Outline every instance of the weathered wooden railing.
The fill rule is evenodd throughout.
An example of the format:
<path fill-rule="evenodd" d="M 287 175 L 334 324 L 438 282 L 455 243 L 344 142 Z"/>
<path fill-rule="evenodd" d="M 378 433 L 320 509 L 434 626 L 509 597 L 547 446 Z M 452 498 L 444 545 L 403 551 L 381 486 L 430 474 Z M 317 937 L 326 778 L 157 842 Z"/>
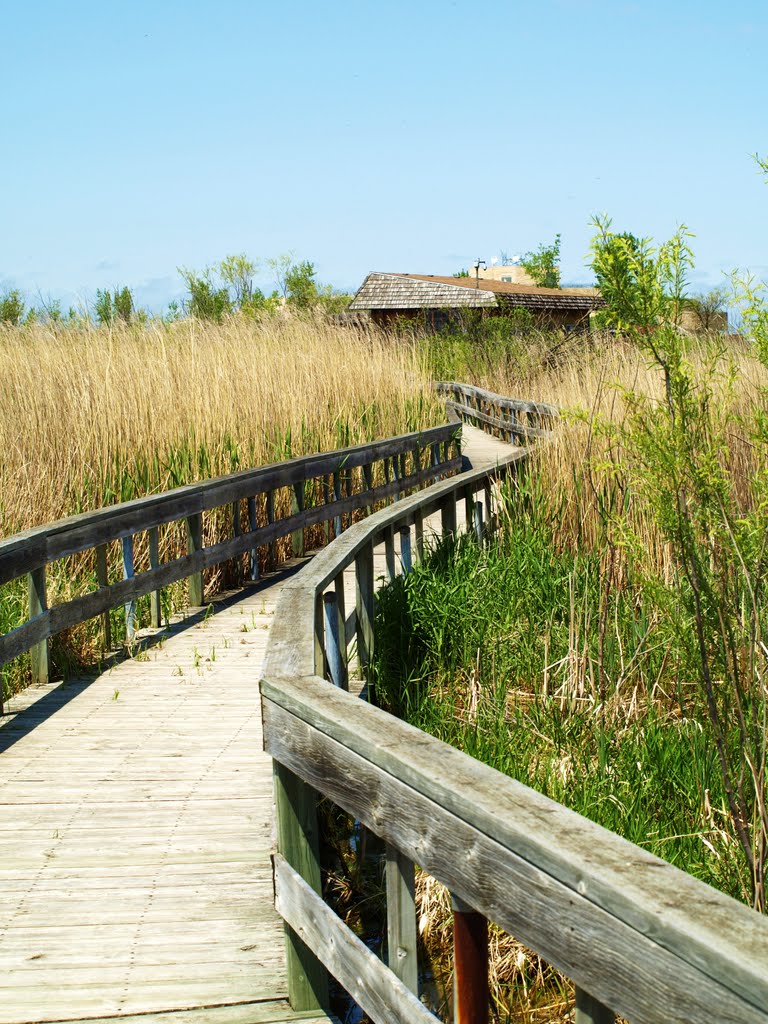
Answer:
<path fill-rule="evenodd" d="M 526 454 L 518 450 L 504 465 L 445 480 L 361 521 L 323 551 L 283 591 L 270 636 L 261 688 L 266 748 L 274 759 L 277 815 L 276 904 L 286 923 L 290 996 L 296 1010 L 325 1005 L 328 970 L 375 1021 L 435 1022 L 418 997 L 417 936 L 414 903 L 414 864 L 450 887 L 456 912 L 455 961 L 457 978 L 483 942 L 483 918 L 497 923 L 575 981 L 578 1024 L 604 1024 L 620 1014 L 635 1024 L 677 1021 L 695 1024 L 768 1022 L 768 920 L 627 841 L 354 696 L 345 689 L 349 647 L 355 637 L 361 670 L 370 663 L 374 645 L 374 546 L 385 541 L 388 571 L 395 572 L 393 537 L 401 535 L 401 568 L 407 572 L 411 556 L 410 531 L 415 530 L 417 558 L 427 515 L 440 512 L 439 533 L 457 530 L 457 501 L 467 502 L 467 523 L 480 528 L 480 493 L 489 519 L 494 479 L 515 470 Z M 330 799 L 386 842 L 389 966 L 352 933 L 320 897 L 317 794 Z M 460 1023 L 485 1020 L 483 984 L 475 995 L 460 983 L 456 1003 Z M 347 618 L 342 605 L 344 572 L 355 573 L 355 612 Z"/>
<path fill-rule="evenodd" d="M 203 571 L 241 555 L 248 555 L 251 579 L 258 577 L 258 549 L 291 534 L 294 554 L 303 554 L 305 528 L 318 524 L 333 524 L 335 535 L 342 532 L 343 516 L 402 495 L 460 469 L 459 436 L 455 423 L 369 444 L 301 458 L 187 486 L 62 520 L 0 541 L 0 586 L 26 575 L 28 584 L 28 621 L 0 637 L 0 667 L 24 652 L 31 651 L 34 681 L 47 681 L 50 674 L 49 637 L 98 615 L 104 616 L 104 646 L 110 647 L 109 610 L 125 607 L 127 636 L 134 632 L 136 599 L 149 593 L 152 625 L 160 626 L 160 590 L 171 584 L 189 577 L 189 604 L 196 607 L 204 604 Z M 54 561 L 85 552 L 95 552 L 97 589 L 49 608 L 46 582 L 47 566 Z M 163 563 L 160 559 L 159 527 L 180 522 L 186 534 L 186 554 Z M 231 537 L 206 544 L 205 516 L 230 507 Z M 114 541 L 122 545 L 122 578 L 109 581 L 107 569 L 108 545 Z M 142 572 L 134 561 L 135 538 L 146 530 L 150 565 Z M 277 518 L 278 496 L 289 492 L 291 514 Z M 319 502 L 309 508 L 308 497 Z"/>
<path fill-rule="evenodd" d="M 505 440 L 515 444 L 525 444 L 530 439 L 548 437 L 559 415 L 556 406 L 504 397 L 479 388 L 455 382 L 441 382 L 435 385 L 437 391 L 444 399 L 449 416 L 461 422 L 469 422 L 483 429 L 492 431 Z"/>

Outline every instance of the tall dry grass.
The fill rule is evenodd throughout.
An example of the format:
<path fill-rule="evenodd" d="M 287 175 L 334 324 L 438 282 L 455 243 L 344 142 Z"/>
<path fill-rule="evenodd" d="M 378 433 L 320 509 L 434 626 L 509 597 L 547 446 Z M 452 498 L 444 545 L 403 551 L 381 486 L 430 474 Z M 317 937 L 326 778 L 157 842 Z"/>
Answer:
<path fill-rule="evenodd" d="M 382 335 L 296 318 L 274 318 L 258 322 L 235 318 L 222 325 L 186 321 L 165 325 L 66 328 L 36 325 L 26 328 L 0 327 L 0 537 L 101 505 L 275 460 L 398 433 L 444 421 L 413 346 L 389 343 Z"/>

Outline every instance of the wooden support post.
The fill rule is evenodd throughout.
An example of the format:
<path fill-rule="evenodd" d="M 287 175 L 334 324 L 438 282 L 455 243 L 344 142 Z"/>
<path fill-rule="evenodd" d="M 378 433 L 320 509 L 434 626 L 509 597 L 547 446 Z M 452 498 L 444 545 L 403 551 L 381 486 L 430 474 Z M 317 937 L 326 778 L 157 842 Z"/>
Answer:
<path fill-rule="evenodd" d="M 359 667 L 363 678 L 368 679 L 368 671 L 373 657 L 374 645 L 374 631 L 373 627 L 375 606 L 373 543 L 369 541 L 356 557 L 355 563 L 356 575 L 356 623 Z"/>
<path fill-rule="evenodd" d="M 405 479 L 407 475 L 407 453 L 403 452 L 399 457 L 400 471 L 400 480 Z"/>
<path fill-rule="evenodd" d="M 194 554 L 202 549 L 202 513 L 196 513 L 186 519 L 187 534 L 187 554 Z M 204 591 L 203 572 L 198 572 L 189 576 L 189 603 L 191 607 L 202 607 L 204 600 Z"/>
<path fill-rule="evenodd" d="M 430 447 L 430 463 L 432 468 L 436 468 L 439 464 L 440 460 L 440 453 L 439 442 L 433 442 Z"/>
<path fill-rule="evenodd" d="M 317 811 L 317 796 L 314 790 L 278 762 L 273 763 L 278 851 L 317 893 L 321 895 L 321 884 Z M 293 1011 L 323 1010 L 328 1008 L 328 977 L 324 967 L 298 936 L 285 925 L 288 995 Z"/>
<path fill-rule="evenodd" d="M 331 502 L 332 484 L 331 477 L 326 475 L 323 479 L 322 487 L 323 491 L 323 503 L 327 506 Z M 330 543 L 330 520 L 326 518 L 323 522 L 323 529 L 324 545 Z"/>
<path fill-rule="evenodd" d="M 396 573 L 395 566 L 394 529 L 391 525 L 386 530 L 384 535 L 385 553 L 385 557 L 387 576 L 390 582 L 395 579 Z"/>
<path fill-rule="evenodd" d="M 346 607 L 344 589 L 344 575 L 343 570 L 336 578 L 334 582 L 338 622 L 340 655 L 341 663 L 341 688 L 348 690 L 348 656 L 346 640 Z"/>
<path fill-rule="evenodd" d="M 465 506 L 465 527 L 468 533 L 472 528 L 474 512 L 475 495 L 474 489 L 468 485 L 463 491 L 463 495 Z"/>
<path fill-rule="evenodd" d="M 239 499 L 232 502 L 233 538 L 241 537 L 242 530 L 240 517 L 241 511 L 241 504 Z M 242 582 L 242 558 L 238 555 L 233 560 L 233 569 L 234 581 L 237 586 Z"/>
<path fill-rule="evenodd" d="M 323 595 L 324 611 L 325 659 L 327 666 L 327 676 L 330 682 L 339 688 L 343 688 L 343 667 L 342 663 L 339 630 L 339 619 L 336 592 L 328 591 Z"/>
<path fill-rule="evenodd" d="M 400 550 L 402 570 L 403 575 L 407 575 L 411 572 L 412 568 L 411 537 L 409 526 L 405 526 L 400 529 Z"/>
<path fill-rule="evenodd" d="M 291 495 L 291 511 L 292 515 L 297 515 L 303 512 L 305 507 L 304 488 L 304 482 L 293 484 Z M 303 557 L 305 552 L 304 537 L 304 529 L 301 527 L 292 533 L 292 552 L 294 557 Z"/>
<path fill-rule="evenodd" d="M 576 986 L 575 991 L 575 1024 L 615 1024 L 615 1015 L 606 1007 L 587 993 Z"/>
<path fill-rule="evenodd" d="M 249 553 L 249 577 L 251 581 L 257 581 L 259 578 L 259 571 L 258 548 L 254 546 Z M 252 496 L 247 499 L 248 511 L 249 530 L 252 532 L 256 530 L 258 526 L 256 497 Z"/>
<path fill-rule="evenodd" d="M 274 490 L 269 490 L 266 495 L 267 515 L 268 524 L 274 523 L 275 519 L 275 494 Z M 276 541 L 271 541 L 268 550 L 268 563 L 270 569 L 275 569 L 277 562 L 277 546 Z"/>
<path fill-rule="evenodd" d="M 325 617 L 323 595 L 318 593 L 315 602 L 314 627 L 314 674 L 325 678 L 327 672 L 325 654 Z"/>
<path fill-rule="evenodd" d="M 337 501 L 341 500 L 341 479 L 340 470 L 333 475 L 333 484 L 334 500 Z M 339 537 L 343 531 L 343 521 L 342 516 L 336 515 L 334 518 L 334 533 L 335 537 Z"/>
<path fill-rule="evenodd" d="M 452 895 L 452 903 L 454 926 L 454 1024 L 487 1024 L 489 1013 L 488 960 L 488 921 L 457 897 Z"/>
<path fill-rule="evenodd" d="M 484 485 L 485 506 L 487 526 L 487 530 L 492 533 L 495 528 L 494 524 L 493 505 L 493 496 L 492 481 L 490 477 L 486 477 Z"/>
<path fill-rule="evenodd" d="M 396 975 L 414 994 L 418 995 L 417 931 L 415 901 L 415 871 L 413 862 L 387 843 L 386 850 L 387 945 L 388 949 L 388 966 Z"/>
<path fill-rule="evenodd" d="M 456 531 L 456 493 L 453 491 L 447 495 L 442 504 L 441 509 L 441 523 L 443 536 L 455 535 Z"/>
<path fill-rule="evenodd" d="M 123 577 L 127 580 L 134 578 L 134 554 L 133 535 L 122 538 Z M 136 625 L 136 604 L 135 599 L 125 603 L 126 638 L 129 642 L 135 638 Z"/>
<path fill-rule="evenodd" d="M 473 526 L 475 535 L 478 545 L 482 545 L 484 538 L 483 515 L 483 503 L 479 501 L 474 502 L 473 515 Z"/>
<path fill-rule="evenodd" d="M 362 467 L 364 487 L 366 491 L 371 491 L 373 488 L 373 466 L 369 464 Z M 372 503 L 365 506 L 366 515 L 371 515 L 373 511 Z"/>
<path fill-rule="evenodd" d="M 424 554 L 424 536 L 423 515 L 421 511 L 417 510 L 414 515 L 414 527 L 416 546 L 416 560 L 419 561 L 423 560 Z"/>
<path fill-rule="evenodd" d="M 151 527 L 148 532 L 150 569 L 158 569 L 160 564 L 159 553 L 159 527 Z M 153 628 L 160 628 L 162 616 L 161 607 L 161 592 L 159 589 L 150 593 L 150 623 Z"/>
<path fill-rule="evenodd" d="M 97 545 L 96 552 L 97 580 L 99 588 L 105 588 L 109 586 L 107 552 L 107 544 Z M 102 622 L 104 637 L 104 649 L 107 651 L 111 650 L 112 645 L 111 628 L 110 611 L 108 610 L 102 613 Z"/>
<path fill-rule="evenodd" d="M 401 479 L 401 467 L 399 458 L 395 456 L 391 459 L 394 477 L 394 480 L 399 483 Z M 398 501 L 401 500 L 401 494 L 399 488 L 394 495 L 394 501 Z"/>
<path fill-rule="evenodd" d="M 46 566 L 42 565 L 31 572 L 27 575 L 28 589 L 28 618 L 31 620 L 44 613 L 47 609 Z M 30 649 L 32 678 L 34 684 L 46 684 L 50 682 L 50 660 L 49 643 L 47 639 L 39 642 Z"/>

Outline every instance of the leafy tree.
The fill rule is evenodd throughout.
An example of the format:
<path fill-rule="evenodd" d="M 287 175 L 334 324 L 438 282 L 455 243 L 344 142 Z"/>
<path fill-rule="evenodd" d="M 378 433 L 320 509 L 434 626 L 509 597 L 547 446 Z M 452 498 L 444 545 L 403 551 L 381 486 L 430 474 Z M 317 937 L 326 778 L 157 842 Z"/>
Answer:
<path fill-rule="evenodd" d="M 520 264 L 539 287 L 560 288 L 560 257 L 561 235 L 557 234 L 553 243 L 549 245 L 542 244 L 535 250 L 527 253 L 521 257 Z"/>
<path fill-rule="evenodd" d="M 453 278 L 466 278 L 470 277 L 468 269 L 463 268 L 456 272 L 452 274 Z"/>
<path fill-rule="evenodd" d="M 16 289 L 12 289 L 0 294 L 0 323 L 9 323 L 15 326 L 19 325 L 23 321 L 25 310 L 25 301 L 20 291 Z"/>
<path fill-rule="evenodd" d="M 103 290 L 97 289 L 94 309 L 98 322 L 102 324 L 112 324 L 119 320 L 128 323 L 132 321 L 135 311 L 133 297 L 130 290 L 127 286 L 120 289 L 116 289 L 112 292 L 108 289 Z"/>
<path fill-rule="evenodd" d="M 317 304 L 318 300 L 318 287 L 315 278 L 315 268 L 312 262 L 306 260 L 291 265 L 286 274 L 285 280 L 287 301 L 298 309 L 307 309 Z"/>
<path fill-rule="evenodd" d="M 267 265 L 273 273 L 280 294 L 285 298 L 288 293 L 287 280 L 287 276 L 293 266 L 294 256 L 294 252 L 288 252 L 266 260 Z"/>
<path fill-rule="evenodd" d="M 245 253 L 226 256 L 216 267 L 221 278 L 229 288 L 234 309 L 241 310 L 251 304 L 255 294 L 258 289 L 254 289 L 253 278 L 259 268 L 257 262 L 248 258 Z"/>
<path fill-rule="evenodd" d="M 209 267 L 201 274 L 187 268 L 181 267 L 178 269 L 189 291 L 189 297 L 185 303 L 185 307 L 190 316 L 200 320 L 206 320 L 216 322 L 222 322 L 225 316 L 231 313 L 233 309 L 232 302 L 228 288 L 217 284 L 212 277 L 212 272 Z"/>

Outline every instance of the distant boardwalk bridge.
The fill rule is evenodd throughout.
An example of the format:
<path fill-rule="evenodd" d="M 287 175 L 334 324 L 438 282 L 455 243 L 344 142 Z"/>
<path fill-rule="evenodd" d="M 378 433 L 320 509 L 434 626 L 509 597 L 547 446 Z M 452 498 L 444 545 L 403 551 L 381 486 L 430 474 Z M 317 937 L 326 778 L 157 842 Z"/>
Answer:
<path fill-rule="evenodd" d="M 0 726 L 0 1024 L 134 1019 L 134 1024 L 252 1024 L 328 1020 L 329 973 L 375 1021 L 435 1022 L 420 1000 L 414 889 L 416 863 L 450 888 L 454 900 L 455 1014 L 460 1022 L 483 1022 L 488 1012 L 483 939 L 490 919 L 574 979 L 579 1024 L 613 1021 L 768 1022 L 768 920 L 604 829 L 367 703 L 364 680 L 374 652 L 375 588 L 421 558 L 426 536 L 493 529 L 498 482 L 526 462 L 528 441 L 549 436 L 557 413 L 551 407 L 506 398 L 460 384 L 444 384 L 449 423 L 442 427 L 240 473 L 100 510 L 0 541 L 0 585 L 25 576 L 29 586 L 29 621 L 0 638 L 0 665 L 31 651 L 35 684 L 6 702 Z M 389 964 L 384 963 L 337 917 L 321 896 L 317 794 L 331 799 L 385 842 Z M 109 648 L 109 610 L 123 607 L 128 635 L 135 630 L 136 601 L 149 595 L 153 627 L 136 635 L 132 659 L 112 661 L 93 679 L 50 681 L 49 638 L 88 619 L 102 615 Z M 81 552 L 95 552 L 99 588 L 48 608 L 45 576 L 49 563 Z M 245 557 L 252 578 L 237 591 L 205 596 L 203 571 Z M 161 629 L 160 591 L 188 578 L 192 608 Z M 259 580 L 258 550 L 290 535 L 294 558 Z M 168 563 L 159 558 L 158 530 L 176 522 L 184 526 L 187 554 Z M 206 544 L 203 517 L 231 507 L 232 536 Z M 108 578 L 107 545 L 122 548 L 123 578 Z M 305 551 L 305 532 L 314 526 L 327 544 L 312 555 Z M 149 567 L 137 568 L 133 540 L 148 537 Z"/>

